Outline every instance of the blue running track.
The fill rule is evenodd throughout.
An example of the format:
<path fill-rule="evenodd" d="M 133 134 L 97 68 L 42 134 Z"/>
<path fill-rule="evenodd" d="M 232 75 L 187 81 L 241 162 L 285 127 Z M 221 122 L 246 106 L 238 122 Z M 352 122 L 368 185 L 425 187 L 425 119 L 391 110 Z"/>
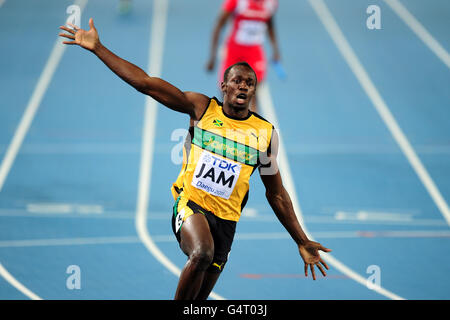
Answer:
<path fill-rule="evenodd" d="M 295 192 L 306 227 L 313 238 L 332 250 L 332 255 L 350 274 L 331 263 L 327 278 L 321 276 L 315 281 L 303 276 L 303 264 L 294 243 L 278 221 L 265 199 L 263 186 L 257 173 L 251 179 L 250 199 L 240 221 L 228 264 L 213 292 L 227 299 L 280 299 L 295 300 L 318 299 L 450 299 L 450 234 L 448 213 L 438 205 L 375 107 L 309 1 L 280 1 L 276 24 L 287 80 L 279 79 L 273 69 L 269 68 L 266 86 L 270 94 L 282 136 Z M 0 162 L 5 174 L 0 183 L 0 299 L 173 299 L 178 279 L 147 247 L 137 233 L 136 219 L 146 98 L 120 80 L 93 55 L 77 47 L 65 47 L 27 129 L 7 169 L 7 154 L 12 150 L 28 107 L 57 40 L 58 28 L 67 18 L 66 8 L 74 2 L 64 0 L 0 0 Z M 450 201 L 450 71 L 448 66 L 384 0 L 324 0 L 325 4 L 345 38 L 447 206 Z M 221 3 L 216 0 L 168 0 L 167 25 L 158 32 L 163 37 L 161 77 L 182 89 L 218 96 L 217 75 L 205 71 L 211 33 Z M 158 105 L 153 145 L 146 234 L 169 261 L 181 270 L 186 260 L 173 235 L 170 224 L 173 200 L 169 189 L 180 169 L 177 153 L 188 125 L 188 117 Z M 134 0 L 129 14 L 119 14 L 115 0 L 88 0 L 81 16 L 82 27 L 87 29 L 89 17 L 93 17 L 102 42 L 116 54 L 148 71 L 152 23 L 157 13 L 152 1 Z M 450 50 L 450 2 L 445 0 L 400 0 L 402 5 L 441 47 L 447 55 Z M 366 27 L 367 7 L 374 4 L 380 7 L 381 30 L 370 30 Z M 353 273 L 370 280 L 374 269 L 378 271 L 382 293 L 354 280 Z M 80 269 L 80 289 L 68 287 L 72 274 L 66 270 L 74 265 Z"/>

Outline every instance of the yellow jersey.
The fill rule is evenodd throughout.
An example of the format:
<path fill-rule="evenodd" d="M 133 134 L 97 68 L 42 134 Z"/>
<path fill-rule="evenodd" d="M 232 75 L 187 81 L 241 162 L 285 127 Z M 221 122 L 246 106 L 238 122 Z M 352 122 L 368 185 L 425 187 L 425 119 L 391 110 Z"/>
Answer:
<path fill-rule="evenodd" d="M 172 186 L 172 193 L 175 199 L 179 196 L 190 200 L 219 217 L 226 220 L 238 221 L 248 198 L 249 184 L 250 177 L 256 168 L 263 164 L 261 160 L 268 150 L 272 139 L 273 125 L 269 122 L 252 111 L 245 119 L 232 118 L 224 113 L 221 103 L 214 96 L 210 101 L 202 117 L 190 128 L 183 150 L 183 165 L 180 173 L 176 181 Z"/>

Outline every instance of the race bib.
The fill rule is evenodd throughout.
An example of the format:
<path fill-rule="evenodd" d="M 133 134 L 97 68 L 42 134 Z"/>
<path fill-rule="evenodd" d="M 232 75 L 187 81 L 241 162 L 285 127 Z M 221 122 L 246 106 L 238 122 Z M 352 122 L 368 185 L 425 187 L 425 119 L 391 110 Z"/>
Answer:
<path fill-rule="evenodd" d="M 244 20 L 240 20 L 238 28 L 236 35 L 236 42 L 243 45 L 261 45 L 264 41 L 264 37 L 266 29 L 266 23 L 260 21 Z"/>
<path fill-rule="evenodd" d="M 191 184 L 195 187 L 209 193 L 209 194 L 220 197 L 228 200 L 234 189 L 240 173 L 241 168 L 241 164 L 238 163 L 231 160 L 222 158 L 204 150 L 201 155 L 198 161 Z"/>

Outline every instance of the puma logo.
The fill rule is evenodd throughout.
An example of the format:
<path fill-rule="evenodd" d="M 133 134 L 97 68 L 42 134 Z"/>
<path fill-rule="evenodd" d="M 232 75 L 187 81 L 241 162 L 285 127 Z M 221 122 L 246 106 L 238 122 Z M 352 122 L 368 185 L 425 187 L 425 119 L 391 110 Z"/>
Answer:
<path fill-rule="evenodd" d="M 259 137 L 253 132 L 251 132 L 251 136 L 252 134 L 256 139 L 258 142 Z"/>
<path fill-rule="evenodd" d="M 222 268 L 224 264 L 225 263 L 221 263 L 220 265 L 216 263 L 211 264 L 216 267 L 220 270 L 222 270 Z"/>

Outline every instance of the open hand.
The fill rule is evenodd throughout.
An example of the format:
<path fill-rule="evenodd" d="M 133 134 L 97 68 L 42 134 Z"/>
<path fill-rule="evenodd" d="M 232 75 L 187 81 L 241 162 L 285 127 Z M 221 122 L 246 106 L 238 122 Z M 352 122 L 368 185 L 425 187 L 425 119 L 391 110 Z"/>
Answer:
<path fill-rule="evenodd" d="M 304 266 L 305 276 L 308 277 L 308 265 L 312 274 L 313 280 L 316 280 L 316 277 L 314 267 L 315 265 L 319 269 L 324 276 L 327 276 L 323 268 L 324 266 L 328 270 L 329 268 L 327 264 L 323 261 L 319 254 L 319 250 L 326 252 L 330 252 L 331 250 L 324 247 L 319 243 L 311 241 L 309 241 L 304 244 L 299 246 L 299 252 L 304 262 Z"/>
<path fill-rule="evenodd" d="M 69 23 L 69 25 L 74 29 L 71 29 L 65 26 L 61 26 L 60 29 L 65 31 L 69 33 L 60 33 L 59 36 L 67 38 L 73 41 L 63 41 L 63 44 L 74 45 L 78 45 L 88 50 L 93 51 L 98 47 L 100 43 L 98 33 L 94 25 L 93 19 L 90 17 L 89 24 L 90 29 L 87 31 L 79 28 L 79 27 Z"/>

